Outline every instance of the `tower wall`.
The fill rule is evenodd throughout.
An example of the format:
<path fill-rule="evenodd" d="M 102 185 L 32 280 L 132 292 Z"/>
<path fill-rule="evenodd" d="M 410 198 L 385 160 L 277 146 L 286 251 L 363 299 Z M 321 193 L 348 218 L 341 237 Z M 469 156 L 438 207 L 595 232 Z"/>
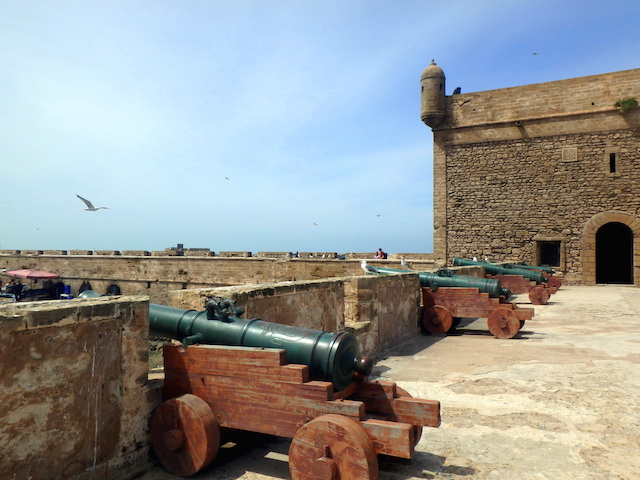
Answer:
<path fill-rule="evenodd" d="M 434 250 L 437 260 L 446 264 L 454 257 L 488 256 L 490 260 L 539 262 L 540 242 L 554 242 L 560 249 L 560 269 L 572 283 L 596 283 L 592 265 L 595 261 L 594 247 L 584 238 L 584 231 L 593 218 L 606 212 L 620 212 L 632 226 L 640 215 L 640 110 L 636 107 L 623 114 L 614 107 L 616 100 L 626 97 L 640 97 L 640 69 L 446 97 L 447 115 L 443 122 L 434 128 L 434 209 L 435 227 Z M 637 284 L 640 276 L 640 252 L 636 249 L 634 278 Z M 610 171 L 612 157 L 615 163 L 615 172 Z M 640 237 L 640 231 L 634 231 L 635 238 Z"/>

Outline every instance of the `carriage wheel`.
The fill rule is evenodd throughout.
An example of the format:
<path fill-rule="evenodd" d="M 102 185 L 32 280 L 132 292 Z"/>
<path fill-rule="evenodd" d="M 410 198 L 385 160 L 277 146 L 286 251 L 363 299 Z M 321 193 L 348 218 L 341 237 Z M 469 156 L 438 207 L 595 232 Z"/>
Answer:
<path fill-rule="evenodd" d="M 373 443 L 364 430 L 357 422 L 341 415 L 328 414 L 316 418 L 301 427 L 296 433 L 292 441 L 289 451 L 289 470 L 293 480 L 336 480 L 340 479 L 359 480 L 374 480 L 378 478 L 378 463 Z"/>
<path fill-rule="evenodd" d="M 549 290 L 541 286 L 537 286 L 530 289 L 529 294 L 529 298 L 532 304 L 537 305 L 546 305 L 549 299 L 550 295 Z"/>
<path fill-rule="evenodd" d="M 193 475 L 211 463 L 217 455 L 220 443 L 220 431 L 214 415 L 208 404 L 200 398 L 191 394 L 186 394 L 163 402 L 154 413 L 151 424 L 151 436 L 152 444 L 158 458 L 166 470 L 176 475 L 183 476 L 189 476 Z"/>
<path fill-rule="evenodd" d="M 443 334 L 449 331 L 453 324 L 453 317 L 450 311 L 445 307 L 439 305 L 435 305 L 424 310 L 423 317 L 423 325 L 430 333 Z"/>
<path fill-rule="evenodd" d="M 549 276 L 547 279 L 547 284 L 549 287 L 556 288 L 560 288 L 562 284 L 562 279 L 558 277 L 553 276 Z"/>
<path fill-rule="evenodd" d="M 521 327 L 521 322 L 514 311 L 510 309 L 501 307 L 503 308 L 497 308 L 490 313 L 487 320 L 489 330 L 495 337 L 503 339 L 511 338 L 517 334 Z"/>
<path fill-rule="evenodd" d="M 413 444 L 414 448 L 419 442 L 421 438 L 423 431 L 423 427 L 420 425 L 413 425 L 414 436 L 414 440 Z M 400 387 L 396 385 L 396 392 L 399 397 L 408 397 L 413 398 L 407 391 Z"/>

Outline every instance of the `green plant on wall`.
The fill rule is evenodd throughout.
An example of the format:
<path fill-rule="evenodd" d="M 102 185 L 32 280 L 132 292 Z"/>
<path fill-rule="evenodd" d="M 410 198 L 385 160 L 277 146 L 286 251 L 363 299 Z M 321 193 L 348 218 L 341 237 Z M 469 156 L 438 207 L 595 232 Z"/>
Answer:
<path fill-rule="evenodd" d="M 613 104 L 621 113 L 625 113 L 633 107 L 637 106 L 639 101 L 634 97 L 629 97 L 625 98 L 619 99 Z"/>

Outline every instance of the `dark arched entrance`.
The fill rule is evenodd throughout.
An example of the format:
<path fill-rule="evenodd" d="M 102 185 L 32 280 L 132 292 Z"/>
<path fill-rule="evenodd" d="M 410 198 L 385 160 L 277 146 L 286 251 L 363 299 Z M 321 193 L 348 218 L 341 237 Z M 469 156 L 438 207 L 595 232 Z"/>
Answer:
<path fill-rule="evenodd" d="M 627 225 L 617 222 L 610 222 L 600 227 L 596 233 L 596 283 L 633 284 L 633 232 Z"/>

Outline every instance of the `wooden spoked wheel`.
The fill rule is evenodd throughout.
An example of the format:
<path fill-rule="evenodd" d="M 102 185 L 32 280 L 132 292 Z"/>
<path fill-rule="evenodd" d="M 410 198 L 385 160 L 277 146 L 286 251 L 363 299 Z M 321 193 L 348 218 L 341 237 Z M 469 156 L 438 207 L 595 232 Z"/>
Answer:
<path fill-rule="evenodd" d="M 550 293 L 548 289 L 547 289 L 542 286 L 537 286 L 530 289 L 529 294 L 529 298 L 532 304 L 537 305 L 546 305 L 550 297 Z"/>
<path fill-rule="evenodd" d="M 506 308 L 497 308 L 489 314 L 487 321 L 489 330 L 495 337 L 503 339 L 511 338 L 517 334 L 521 327 L 521 321 L 513 310 Z"/>
<path fill-rule="evenodd" d="M 374 480 L 378 478 L 378 461 L 372 441 L 361 426 L 355 421 L 341 415 L 329 414 L 318 417 L 301 427 L 296 433 L 292 441 L 289 451 L 289 470 L 293 480 Z"/>
<path fill-rule="evenodd" d="M 413 425 L 414 436 L 414 440 L 413 444 L 414 448 L 419 442 L 421 438 L 423 431 L 423 427 L 420 425 Z M 407 391 L 396 385 L 396 392 L 399 397 L 408 397 L 413 398 Z"/>
<path fill-rule="evenodd" d="M 431 333 L 442 334 L 446 333 L 452 328 L 453 322 L 453 317 L 451 313 L 447 308 L 440 305 L 434 305 L 424 310 L 423 317 L 423 325 L 425 329 Z"/>
<path fill-rule="evenodd" d="M 153 447 L 159 460 L 166 469 L 173 474 L 186 477 L 193 475 L 211 463 L 218 453 L 220 442 L 220 430 L 212 410 L 204 400 L 192 394 L 187 394 L 165 401 L 155 410 L 151 424 L 151 438 Z"/>

